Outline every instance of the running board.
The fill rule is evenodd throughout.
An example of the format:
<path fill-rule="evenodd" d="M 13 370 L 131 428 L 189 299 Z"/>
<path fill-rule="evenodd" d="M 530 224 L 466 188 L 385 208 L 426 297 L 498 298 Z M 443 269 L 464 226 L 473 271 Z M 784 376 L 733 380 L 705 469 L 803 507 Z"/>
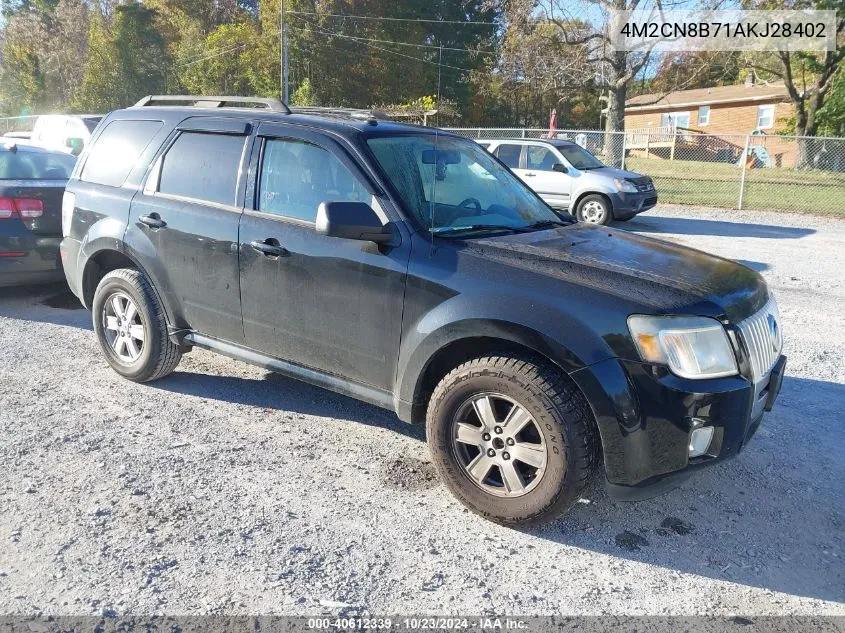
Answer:
<path fill-rule="evenodd" d="M 224 342 L 195 332 L 191 332 L 181 337 L 185 343 L 221 354 L 328 390 L 366 402 L 395 412 L 392 394 L 375 388 L 358 384 L 342 378 L 292 364 L 231 343 Z"/>

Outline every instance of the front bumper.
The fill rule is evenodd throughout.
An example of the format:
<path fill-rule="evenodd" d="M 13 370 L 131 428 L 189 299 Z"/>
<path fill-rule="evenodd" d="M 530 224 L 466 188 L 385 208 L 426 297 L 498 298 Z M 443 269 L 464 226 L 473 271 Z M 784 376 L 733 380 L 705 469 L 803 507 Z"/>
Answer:
<path fill-rule="evenodd" d="M 787 358 L 781 356 L 763 389 L 759 390 L 748 380 L 740 376 L 707 380 L 680 379 L 661 367 L 639 362 L 611 359 L 582 369 L 572 374 L 593 408 L 601 437 L 609 493 L 616 498 L 633 500 L 651 497 L 674 488 L 697 469 L 718 463 L 737 455 L 752 437 L 761 423 L 764 412 L 771 408 L 779 392 Z M 714 434 L 706 455 L 689 459 L 690 434 L 696 423 L 714 427 Z"/>
<path fill-rule="evenodd" d="M 64 277 L 59 254 L 59 248 L 60 238 L 52 237 L 39 237 L 31 235 L 24 240 L 8 240 L 0 239 L 0 287 L 61 281 Z"/>
<path fill-rule="evenodd" d="M 618 220 L 627 219 L 652 208 L 658 203 L 658 195 L 655 189 L 646 192 L 628 193 L 618 192 L 610 195 L 613 211 L 614 218 Z"/>

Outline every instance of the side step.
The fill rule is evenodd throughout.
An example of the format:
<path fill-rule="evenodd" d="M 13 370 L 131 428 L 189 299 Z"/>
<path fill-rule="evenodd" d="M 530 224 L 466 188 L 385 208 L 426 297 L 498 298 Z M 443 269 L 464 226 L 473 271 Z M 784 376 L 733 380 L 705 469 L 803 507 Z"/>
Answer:
<path fill-rule="evenodd" d="M 183 336 L 184 343 L 215 352 L 322 388 L 369 403 L 376 406 L 394 411 L 394 404 L 392 394 L 382 390 L 358 384 L 345 379 L 289 363 L 234 344 L 225 342 L 191 331 Z"/>

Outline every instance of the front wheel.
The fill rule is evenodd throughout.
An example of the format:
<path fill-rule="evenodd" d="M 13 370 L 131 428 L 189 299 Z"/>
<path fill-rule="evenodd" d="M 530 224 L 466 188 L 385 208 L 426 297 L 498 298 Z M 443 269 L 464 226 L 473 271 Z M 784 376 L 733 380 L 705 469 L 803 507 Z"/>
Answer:
<path fill-rule="evenodd" d="M 581 222 L 602 225 L 608 225 L 613 218 L 609 201 L 603 196 L 596 194 L 591 194 L 583 198 L 579 203 L 576 212 L 576 219 Z"/>
<path fill-rule="evenodd" d="M 597 441 L 591 412 L 581 393 L 562 371 L 550 364 L 531 359 L 509 356 L 486 356 L 464 363 L 443 378 L 432 394 L 427 413 L 427 436 L 433 459 L 444 482 L 460 501 L 481 516 L 505 525 L 523 525 L 544 522 L 554 518 L 576 501 L 596 463 Z"/>
<path fill-rule="evenodd" d="M 92 304 L 93 324 L 99 342 L 109 364 L 119 374 L 132 381 L 145 382 L 159 379 L 171 373 L 181 360 L 182 350 L 169 339 L 164 311 L 150 284 L 137 269 L 117 269 L 106 274 L 97 287 Z"/>

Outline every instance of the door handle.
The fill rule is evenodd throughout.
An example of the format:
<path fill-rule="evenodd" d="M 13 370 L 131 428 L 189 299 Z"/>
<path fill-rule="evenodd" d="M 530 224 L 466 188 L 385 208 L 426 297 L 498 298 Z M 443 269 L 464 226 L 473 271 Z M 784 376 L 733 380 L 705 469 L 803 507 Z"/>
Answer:
<path fill-rule="evenodd" d="M 273 238 L 269 238 L 263 241 L 253 241 L 249 244 L 253 249 L 269 257 L 285 257 L 290 255 L 289 251 L 279 244 L 278 240 Z"/>
<path fill-rule="evenodd" d="M 528 177 L 535 177 L 536 175 L 536 173 L 532 173 L 534 172 L 530 173 L 526 173 L 525 176 Z"/>
<path fill-rule="evenodd" d="M 166 227 L 167 223 L 163 220 L 161 218 L 158 213 L 152 213 L 148 215 L 144 215 L 139 217 L 139 222 L 153 229 L 158 229 Z"/>

